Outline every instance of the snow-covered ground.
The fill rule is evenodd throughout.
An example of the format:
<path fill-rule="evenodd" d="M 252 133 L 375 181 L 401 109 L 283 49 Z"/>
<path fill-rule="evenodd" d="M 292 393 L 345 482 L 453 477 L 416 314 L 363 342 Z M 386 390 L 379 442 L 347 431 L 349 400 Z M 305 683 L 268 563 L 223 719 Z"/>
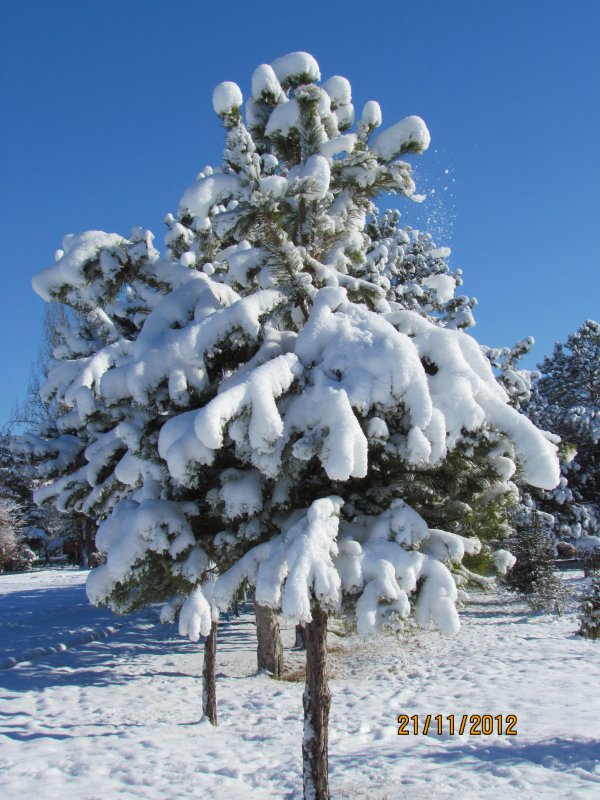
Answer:
<path fill-rule="evenodd" d="M 88 605 L 84 593 L 85 571 L 54 570 L 0 577 L 0 765 L 2 797 L 11 800 L 105 800 L 205 798 L 256 800 L 301 797 L 302 654 L 285 649 L 290 680 L 277 682 L 255 673 L 255 631 L 249 614 L 220 628 L 218 693 L 220 722 L 218 729 L 200 721 L 202 647 L 178 637 L 173 627 L 158 624 L 156 610 L 122 619 Z M 330 725 L 330 773 L 333 798 L 558 798 L 600 797 L 600 644 L 573 635 L 578 625 L 572 612 L 560 619 L 525 616 L 523 605 L 501 594 L 479 595 L 461 612 L 462 630 L 452 639 L 430 631 L 365 641 L 331 632 L 332 706 Z M 517 737 L 438 734 L 398 736 L 396 719 L 399 714 L 517 714 Z M 567 579 L 579 587 L 582 577 L 577 573 Z M 291 644 L 292 630 L 284 630 L 285 641 Z"/>

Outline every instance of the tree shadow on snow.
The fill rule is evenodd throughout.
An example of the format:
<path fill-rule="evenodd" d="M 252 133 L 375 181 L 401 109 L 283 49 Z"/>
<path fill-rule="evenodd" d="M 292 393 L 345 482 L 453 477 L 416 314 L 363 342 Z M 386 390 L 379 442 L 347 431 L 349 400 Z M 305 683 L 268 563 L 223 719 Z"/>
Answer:
<path fill-rule="evenodd" d="M 109 609 L 92 607 L 87 598 L 84 585 L 80 584 L 18 591 L 0 596 L 0 662 L 9 657 L 38 648 L 43 648 L 62 641 L 80 630 L 88 630 L 109 625 L 118 619 Z"/>
<path fill-rule="evenodd" d="M 0 671 L 0 686 L 14 692 L 25 692 L 60 686 L 98 686 L 120 684 L 152 673 L 144 668 L 148 656 L 176 656 L 183 653 L 196 651 L 201 664 L 201 651 L 199 646 L 177 636 L 174 627 L 150 623 L 145 625 L 132 623 L 122 627 L 108 638 L 75 646 L 63 652 L 48 654 L 27 662 L 18 664 L 13 668 Z"/>
<path fill-rule="evenodd" d="M 446 764 L 465 759 L 475 759 L 487 768 L 492 761 L 496 765 L 517 767 L 525 762 L 536 764 L 555 770 L 566 771 L 576 767 L 591 771 L 600 761 L 600 742 L 596 740 L 584 740 L 556 738 L 536 742 L 503 744 L 471 744 L 448 748 L 441 752 L 423 754 L 420 758 Z"/>
<path fill-rule="evenodd" d="M 0 688 L 19 693 L 60 686 L 99 686 L 124 684 L 132 680 L 156 676 L 197 680 L 202 669 L 203 641 L 192 642 L 178 635 L 176 625 L 159 623 L 157 609 L 152 608 L 138 614 L 118 617 L 109 610 L 91 607 L 82 586 L 68 586 L 30 592 L 17 592 L 2 599 L 14 598 L 13 603 L 1 605 L 0 637 L 8 623 L 17 624 L 20 619 L 30 631 L 20 638 L 19 647 L 10 649 L 5 644 L 4 655 L 15 658 L 18 663 L 10 668 L 0 669 Z M 248 648 L 256 635 L 247 618 L 243 624 L 223 624 L 219 626 L 218 649 L 224 653 Z M 173 659 L 185 655 L 194 655 L 195 661 L 191 674 L 165 670 L 170 664 L 160 664 L 155 672 L 148 662 L 149 657 L 157 656 Z M 57 652 L 47 652 L 60 643 L 66 643 L 67 648 Z M 37 622 L 44 636 L 33 636 Z"/>

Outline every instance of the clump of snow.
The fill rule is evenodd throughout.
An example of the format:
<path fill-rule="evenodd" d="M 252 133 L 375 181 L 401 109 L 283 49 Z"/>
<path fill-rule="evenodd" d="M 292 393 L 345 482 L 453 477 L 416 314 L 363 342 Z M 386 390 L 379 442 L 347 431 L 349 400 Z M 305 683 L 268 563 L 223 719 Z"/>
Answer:
<path fill-rule="evenodd" d="M 333 76 L 322 84 L 322 87 L 331 99 L 333 108 L 344 105 L 348 105 L 352 100 L 350 83 L 345 77 L 339 76 Z"/>
<path fill-rule="evenodd" d="M 256 470 L 245 471 L 234 469 L 227 469 L 221 473 L 220 479 L 222 484 L 219 495 L 224 504 L 225 516 L 231 519 L 254 514 L 261 510 L 263 503 L 260 475 Z"/>
<path fill-rule="evenodd" d="M 216 449 L 221 446 L 224 426 L 231 419 L 247 408 L 249 412 L 248 433 L 252 449 L 258 453 L 269 451 L 273 443 L 283 433 L 283 423 L 274 399 L 289 388 L 299 371 L 297 355 L 287 354 L 278 357 L 254 370 L 245 381 L 224 391 L 196 413 L 194 428 L 199 439 L 209 448 Z"/>
<path fill-rule="evenodd" d="M 382 440 L 388 438 L 389 434 L 389 430 L 385 420 L 378 417 L 372 417 L 368 423 L 366 432 L 369 439 L 380 439 Z"/>
<path fill-rule="evenodd" d="M 421 546 L 421 551 L 426 553 L 443 562 L 449 562 L 460 563 L 466 553 L 471 555 L 480 552 L 481 548 L 481 544 L 479 540 L 475 538 L 468 538 L 452 533 L 438 529 L 430 528 L 428 537 Z"/>
<path fill-rule="evenodd" d="M 107 554 L 107 562 L 90 573 L 88 587 L 88 597 L 93 604 L 105 603 L 115 583 L 124 582 L 131 578 L 132 571 L 149 552 L 169 554 L 173 559 L 195 545 L 195 539 L 185 514 L 197 511 L 196 505 L 156 499 L 148 499 L 137 502 L 130 498 L 119 503 L 107 519 L 100 524 L 96 538 L 98 548 Z"/>
<path fill-rule="evenodd" d="M 208 217 L 210 211 L 216 204 L 221 203 L 233 197 L 239 197 L 243 192 L 241 181 L 236 174 L 215 173 L 196 180 L 185 192 L 180 201 L 180 208 L 182 212 L 188 211 L 197 218 L 199 228 L 208 228 L 210 224 Z"/>
<path fill-rule="evenodd" d="M 237 110 L 242 106 L 243 100 L 242 92 L 235 82 L 225 81 L 218 84 L 213 91 L 212 100 L 214 110 L 218 115 L 223 116 L 231 113 Z"/>
<path fill-rule="evenodd" d="M 271 66 L 267 64 L 262 64 L 257 67 L 254 72 L 252 78 L 252 98 L 256 101 L 265 100 L 269 100 L 273 102 L 279 102 L 286 99 L 276 74 Z"/>
<path fill-rule="evenodd" d="M 495 568 L 499 574 L 504 575 L 516 564 L 516 557 L 506 549 L 500 549 L 493 552 L 492 558 Z"/>
<path fill-rule="evenodd" d="M 92 266 L 101 274 L 104 280 L 112 280 L 121 268 L 121 262 L 124 255 L 123 246 L 126 242 L 122 236 L 101 231 L 88 231 L 80 234 L 66 236 L 63 241 L 63 253 L 53 265 L 35 275 L 32 279 L 32 285 L 35 292 L 48 302 L 56 299 L 64 288 L 68 286 L 71 295 L 76 289 L 93 299 L 88 268 Z"/>
<path fill-rule="evenodd" d="M 275 198 L 279 198 L 285 194 L 289 185 L 287 178 L 279 175 L 270 175 L 259 179 L 259 184 L 261 191 L 271 194 Z"/>
<path fill-rule="evenodd" d="M 255 586 L 255 595 L 258 602 L 269 607 L 280 608 L 284 617 L 297 621 L 307 622 L 312 619 L 311 612 L 312 596 L 316 597 L 321 606 L 333 610 L 339 609 L 341 601 L 341 583 L 333 559 L 337 553 L 336 539 L 338 528 L 338 514 L 343 501 L 336 497 L 327 497 L 314 502 L 302 517 L 284 532 L 265 543 L 252 549 L 231 568 L 217 578 L 214 591 L 214 599 L 218 607 L 224 610 L 230 606 L 235 593 L 245 579 Z"/>
<path fill-rule="evenodd" d="M 316 154 L 309 157 L 304 164 L 302 171 L 302 177 L 311 179 L 311 189 L 304 194 L 309 198 L 317 200 L 323 199 L 329 189 L 331 176 L 331 172 L 328 160 L 322 155 Z"/>
<path fill-rule="evenodd" d="M 389 161 L 407 152 L 415 152 L 420 153 L 427 149 L 430 143 L 430 134 L 423 120 L 417 116 L 409 116 L 379 134 L 371 143 L 371 149 L 373 153 L 385 161 Z"/>
<path fill-rule="evenodd" d="M 265 135 L 270 136 L 275 134 L 284 135 L 288 135 L 290 130 L 299 126 L 300 118 L 299 107 L 296 99 L 291 99 L 276 105 L 270 115 L 265 130 Z"/>
<path fill-rule="evenodd" d="M 305 52 L 300 51 L 293 52 L 278 58 L 272 62 L 271 66 L 279 82 L 283 85 L 302 81 L 307 83 L 320 81 L 321 77 L 319 66 L 313 56 Z"/>
<path fill-rule="evenodd" d="M 443 274 L 429 275 L 422 284 L 435 291 L 438 302 L 444 304 L 448 302 L 453 298 L 456 287 L 456 281 L 451 275 Z M 410 199 L 414 200 L 414 196 Z"/>
<path fill-rule="evenodd" d="M 334 109 L 333 113 L 336 119 L 340 131 L 346 130 L 354 124 L 354 108 L 351 102 L 345 105 L 341 105 Z"/>
<path fill-rule="evenodd" d="M 179 613 L 179 634 L 188 638 L 192 641 L 198 641 L 200 635 L 207 637 L 211 630 L 212 620 L 212 610 L 206 595 L 206 586 L 204 587 L 197 587 L 184 602 Z"/>
<path fill-rule="evenodd" d="M 331 158 L 343 152 L 352 153 L 356 144 L 357 137 L 356 134 L 345 134 L 326 141 L 321 144 L 319 153 L 324 156 Z"/>
<path fill-rule="evenodd" d="M 363 108 L 361 119 L 361 123 L 366 127 L 373 129 L 379 127 L 382 122 L 382 114 L 380 105 L 377 101 L 371 100 L 366 102 Z"/>

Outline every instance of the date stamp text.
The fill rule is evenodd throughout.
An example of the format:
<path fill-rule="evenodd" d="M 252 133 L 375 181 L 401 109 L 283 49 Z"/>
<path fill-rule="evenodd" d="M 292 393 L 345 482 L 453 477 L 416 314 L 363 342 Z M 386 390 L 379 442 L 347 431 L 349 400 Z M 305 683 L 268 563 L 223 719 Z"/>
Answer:
<path fill-rule="evenodd" d="M 416 715 L 399 714 L 398 719 L 398 735 L 420 735 L 436 734 L 441 736 L 445 733 L 452 735 L 461 735 L 466 734 L 470 736 L 488 735 L 511 736 L 517 735 L 517 716 L 512 714 L 502 715 L 478 714 L 448 715 L 436 714 Z"/>

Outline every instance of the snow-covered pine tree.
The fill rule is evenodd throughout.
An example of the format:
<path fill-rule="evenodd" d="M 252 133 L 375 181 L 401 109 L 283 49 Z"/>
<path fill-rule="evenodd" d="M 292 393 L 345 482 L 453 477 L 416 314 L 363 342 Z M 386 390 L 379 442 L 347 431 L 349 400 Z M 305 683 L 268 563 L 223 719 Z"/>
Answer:
<path fill-rule="evenodd" d="M 355 129 L 350 83 L 337 75 L 321 84 L 318 64 L 307 53 L 294 53 L 256 69 L 243 119 L 240 87 L 227 81 L 216 88 L 212 101 L 227 130 L 224 160 L 220 169 L 205 168 L 182 197 L 177 216 L 168 217 L 167 259 L 153 263 L 156 276 L 178 274 L 144 320 L 134 344 L 118 360 L 98 359 L 90 388 L 100 405 L 121 404 L 144 416 L 144 447 L 158 447 L 162 472 L 131 482 L 100 527 L 97 540 L 108 561 L 89 575 L 89 598 L 122 609 L 176 589 L 180 630 L 194 638 L 211 633 L 216 610 L 229 608 L 241 584 L 255 586 L 256 601 L 306 625 L 307 667 L 303 752 L 305 797 L 328 798 L 327 734 L 330 699 L 326 678 L 327 616 L 353 606 L 361 634 L 374 633 L 390 614 L 414 615 L 417 623 L 451 632 L 458 629 L 456 581 L 448 567 L 479 547 L 478 541 L 431 526 L 403 497 L 403 485 L 394 478 L 404 470 L 440 466 L 472 436 L 485 429 L 496 436 L 494 458 L 504 472 L 514 471 L 513 455 L 529 483 L 550 489 L 559 479 L 554 445 L 512 407 L 476 342 L 462 330 L 470 315 L 469 302 L 459 301 L 451 310 L 448 275 L 430 286 L 441 308 L 426 313 L 406 307 L 400 276 L 390 275 L 379 232 L 371 238 L 376 215 L 373 200 L 384 192 L 411 198 L 416 189 L 403 155 L 425 151 L 430 137 L 423 120 L 410 116 L 380 133 L 381 113 L 378 103 L 369 100 Z M 54 284 L 62 269 L 55 267 L 43 279 Z M 122 262 L 115 264 L 115 275 L 128 273 Z M 78 267 L 97 259 L 97 248 Z"/>
<path fill-rule="evenodd" d="M 554 534 L 560 539 L 576 539 L 582 536 L 600 535 L 600 324 L 589 319 L 574 333 L 569 336 L 565 344 L 556 343 L 552 356 L 547 356 L 538 367 L 541 375 L 534 383 L 534 391 L 525 411 L 537 425 L 559 435 L 563 442 L 561 483 L 554 491 L 544 493 L 540 500 L 540 507 L 555 517 Z"/>
<path fill-rule="evenodd" d="M 62 330 L 62 343 L 56 348 L 43 391 L 45 402 L 54 402 L 61 412 L 56 420 L 51 419 L 36 433 L 22 435 L 20 443 L 45 483 L 36 493 L 37 502 L 52 504 L 63 513 L 80 517 L 89 525 L 91 520 L 106 520 L 119 500 L 126 500 L 119 507 L 129 518 L 130 540 L 121 543 L 122 572 L 111 604 L 120 613 L 176 596 L 175 607 L 191 594 L 199 577 L 208 571 L 197 550 L 189 551 L 194 539 L 189 520 L 200 521 L 196 503 L 172 499 L 169 478 L 157 450 L 159 423 L 181 409 L 178 396 L 172 401 L 159 376 L 155 383 L 153 374 L 122 368 L 136 360 L 139 334 L 147 317 L 163 295 L 176 293 L 189 279 L 190 270 L 176 260 L 159 260 L 149 232 L 134 228 L 129 238 L 95 231 L 67 237 L 55 264 L 34 278 L 34 288 L 45 300 L 62 302 L 76 311 L 70 324 Z M 205 673 L 204 712 L 216 723 L 214 692 L 214 642 L 217 624 L 213 619 L 212 632 L 205 643 Z M 153 337 L 162 335 L 163 316 L 146 327 L 143 347 L 153 348 Z M 176 302 L 170 301 L 176 317 L 169 318 L 168 327 L 179 328 L 188 317 L 179 320 Z M 176 361 L 171 361 L 171 389 L 177 385 L 178 375 Z M 173 557 L 185 552 L 187 560 L 173 569 Z M 103 536 L 110 537 L 110 519 L 103 529 Z M 170 314 L 167 302 L 160 313 Z"/>
<path fill-rule="evenodd" d="M 32 488 L 24 473 L 22 461 L 13 449 L 14 437 L 7 433 L 0 433 L 0 498 L 12 501 L 22 509 L 21 514 L 25 525 L 35 525 L 38 520 L 35 506 L 32 501 Z"/>
<path fill-rule="evenodd" d="M 50 366 L 55 348 L 62 344 L 62 332 L 69 326 L 71 313 L 67 306 L 58 302 L 50 302 L 45 306 L 42 327 L 42 331 L 37 356 L 31 367 L 26 394 L 22 401 L 17 401 L 10 414 L 9 427 L 11 431 L 15 429 L 36 431 L 51 419 L 58 418 L 60 410 L 54 401 L 46 397 L 41 388 L 46 383 Z"/>
<path fill-rule="evenodd" d="M 496 373 L 499 381 L 508 394 L 512 405 L 519 410 L 530 401 L 533 382 L 541 376 L 538 371 L 525 369 L 518 367 L 518 361 L 529 353 L 534 343 L 533 337 L 528 336 L 511 347 L 494 348 L 486 347 L 482 348 Z"/>
<path fill-rule="evenodd" d="M 18 506 L 12 501 L 0 497 L 0 575 L 4 572 L 6 566 L 12 562 L 16 555 L 18 550 L 18 529 L 20 525 L 20 520 Z"/>
<path fill-rule="evenodd" d="M 0 501 L 3 505 L 3 536 L 5 543 L 4 552 L 14 548 L 12 563 L 26 567 L 33 562 L 34 555 L 29 546 L 30 541 L 45 535 L 45 518 L 33 501 L 33 483 L 26 467 L 25 459 L 14 449 L 14 437 L 7 433 L 0 433 Z M 7 564 L 11 559 L 5 558 Z"/>
<path fill-rule="evenodd" d="M 54 326 L 55 347 L 47 366 L 46 380 L 41 389 L 43 408 L 54 410 L 36 421 L 35 428 L 17 438 L 16 449 L 25 454 L 35 469 L 39 485 L 34 497 L 38 503 L 52 506 L 65 515 L 65 527 L 75 524 L 84 541 L 89 543 L 95 529 L 95 520 L 106 516 L 124 486 L 131 488 L 121 480 L 131 468 L 133 459 L 128 450 L 117 431 L 118 423 L 135 415 L 127 403 L 102 404 L 94 391 L 95 378 L 104 371 L 97 366 L 105 360 L 115 366 L 129 345 L 145 308 L 139 297 L 150 292 L 147 286 L 142 291 L 140 274 L 144 276 L 144 266 L 152 262 L 151 240 L 141 231 L 135 230 L 130 240 L 93 231 L 77 236 L 69 235 L 56 255 L 56 264 L 36 277 L 33 287 L 54 307 L 57 301 L 74 310 L 71 316 L 63 314 L 61 323 Z"/>
<path fill-rule="evenodd" d="M 35 555 L 28 545 L 24 533 L 24 516 L 22 507 L 14 500 L 0 495 L 0 575 L 7 568 L 14 570 L 27 570 L 31 568 Z"/>
<path fill-rule="evenodd" d="M 518 509 L 522 519 L 516 519 L 515 532 L 509 541 L 510 551 L 516 560 L 506 574 L 505 581 L 509 589 L 521 593 L 533 611 L 553 612 L 561 614 L 568 599 L 568 592 L 562 578 L 554 572 L 554 537 L 552 533 L 553 517 L 536 509 L 533 501 L 526 494 Z"/>

